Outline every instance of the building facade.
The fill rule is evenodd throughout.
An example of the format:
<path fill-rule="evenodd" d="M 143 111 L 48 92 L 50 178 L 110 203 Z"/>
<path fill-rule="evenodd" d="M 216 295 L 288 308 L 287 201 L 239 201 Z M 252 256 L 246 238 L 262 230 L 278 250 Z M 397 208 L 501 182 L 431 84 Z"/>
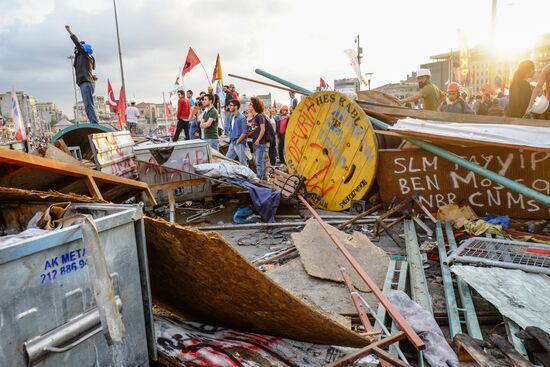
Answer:
<path fill-rule="evenodd" d="M 34 97 L 21 91 L 16 93 L 23 121 L 27 127 L 27 130 L 35 134 L 39 131 L 40 124 L 39 116 L 37 112 L 36 101 Z M 11 121 L 11 92 L 0 94 L 0 114 L 8 119 L 8 121 Z"/>
<path fill-rule="evenodd" d="M 356 78 L 343 78 L 334 80 L 334 87 L 336 91 L 353 98 L 356 98 L 357 94 L 360 90 L 360 81 Z"/>
<path fill-rule="evenodd" d="M 382 92 L 395 97 L 399 99 L 403 99 L 414 95 L 418 93 L 418 83 L 416 79 L 416 72 L 412 72 L 412 74 L 407 76 L 404 80 L 402 80 L 398 83 L 391 83 L 380 86 L 372 90 Z"/>
<path fill-rule="evenodd" d="M 59 109 L 55 103 L 51 102 L 37 102 L 36 105 L 37 112 L 39 117 L 46 126 L 51 126 L 62 119 L 64 117 L 63 112 Z"/>

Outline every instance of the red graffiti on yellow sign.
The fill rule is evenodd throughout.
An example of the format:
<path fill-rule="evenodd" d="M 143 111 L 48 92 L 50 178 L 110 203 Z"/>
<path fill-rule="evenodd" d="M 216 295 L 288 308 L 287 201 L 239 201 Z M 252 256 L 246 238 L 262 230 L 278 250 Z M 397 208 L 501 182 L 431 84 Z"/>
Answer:
<path fill-rule="evenodd" d="M 366 114 L 355 102 L 338 92 L 319 92 L 309 96 L 297 106 L 289 121 L 285 137 L 285 160 L 291 172 L 305 178 L 306 190 L 315 194 L 317 207 L 330 210 L 344 210 L 349 208 L 352 199 L 360 199 L 366 194 L 374 181 L 377 165 L 377 150 L 375 134 Z"/>

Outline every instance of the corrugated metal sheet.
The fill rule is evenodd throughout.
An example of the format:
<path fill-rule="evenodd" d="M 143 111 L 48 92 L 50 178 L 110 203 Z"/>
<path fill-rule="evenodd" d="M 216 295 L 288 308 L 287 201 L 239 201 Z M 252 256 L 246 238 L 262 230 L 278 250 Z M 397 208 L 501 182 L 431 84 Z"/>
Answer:
<path fill-rule="evenodd" d="M 530 326 L 537 326 L 550 334 L 550 277 L 542 274 L 533 274 L 518 270 L 505 269 L 496 267 L 478 267 L 459 265 L 453 265 L 451 270 L 470 285 L 484 298 L 491 303 L 505 316 L 514 321 L 523 328 Z"/>

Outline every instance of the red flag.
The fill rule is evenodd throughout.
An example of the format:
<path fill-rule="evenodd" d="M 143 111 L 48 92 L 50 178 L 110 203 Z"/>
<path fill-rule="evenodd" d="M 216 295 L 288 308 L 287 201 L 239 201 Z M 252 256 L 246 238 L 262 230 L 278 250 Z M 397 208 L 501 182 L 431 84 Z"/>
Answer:
<path fill-rule="evenodd" d="M 274 99 L 273 106 L 273 108 L 276 108 L 276 99 Z"/>
<path fill-rule="evenodd" d="M 171 111 L 168 103 L 166 103 L 165 105 L 166 113 L 165 111 L 167 119 L 172 117 L 172 113 Z"/>
<path fill-rule="evenodd" d="M 328 89 L 328 85 L 321 77 L 320 80 L 320 89 L 323 90 L 324 90 Z"/>
<path fill-rule="evenodd" d="M 118 130 L 122 130 L 126 129 L 126 118 L 125 116 L 127 104 L 126 106 L 126 100 L 125 96 L 124 87 L 122 86 L 120 90 L 119 101 L 117 109 L 118 117 L 118 121 L 117 126 Z"/>
<path fill-rule="evenodd" d="M 118 108 L 115 98 L 112 86 L 109 79 L 108 80 L 108 99 L 107 103 L 112 109 L 115 113 L 117 112 L 117 108 Z"/>
<path fill-rule="evenodd" d="M 183 78 L 185 74 L 191 71 L 194 67 L 200 63 L 200 60 L 194 51 L 193 51 L 191 47 L 190 47 L 188 52 L 184 66 L 182 69 L 181 74 L 182 78 Z"/>

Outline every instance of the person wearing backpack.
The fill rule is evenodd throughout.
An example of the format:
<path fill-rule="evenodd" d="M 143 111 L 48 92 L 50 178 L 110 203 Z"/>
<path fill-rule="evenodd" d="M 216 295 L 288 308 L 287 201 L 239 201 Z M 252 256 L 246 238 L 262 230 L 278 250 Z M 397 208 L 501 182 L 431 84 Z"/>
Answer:
<path fill-rule="evenodd" d="M 285 163 L 284 154 L 284 144 L 286 129 L 289 119 L 288 112 L 289 108 L 285 105 L 281 107 L 279 119 L 277 126 L 278 147 L 278 153 L 280 165 Z"/>

